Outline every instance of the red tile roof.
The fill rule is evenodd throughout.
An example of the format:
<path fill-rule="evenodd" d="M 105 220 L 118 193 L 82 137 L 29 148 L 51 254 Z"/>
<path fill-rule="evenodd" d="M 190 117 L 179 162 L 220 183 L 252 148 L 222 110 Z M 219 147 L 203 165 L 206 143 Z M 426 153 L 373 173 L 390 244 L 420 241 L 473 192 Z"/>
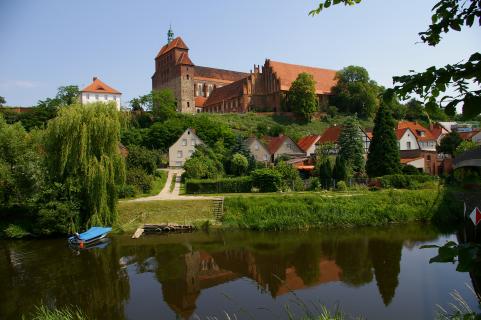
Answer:
<path fill-rule="evenodd" d="M 318 142 L 321 137 L 320 135 L 310 135 L 300 139 L 297 144 L 303 151 L 307 152 L 309 148 L 313 145 Z"/>
<path fill-rule="evenodd" d="M 332 87 L 336 85 L 337 81 L 335 78 L 338 71 L 332 70 L 319 68 L 299 65 L 291 64 L 269 60 L 268 59 L 268 64 L 272 67 L 273 73 L 274 71 L 279 79 L 280 79 L 281 89 L 282 90 L 286 91 L 290 89 L 292 83 L 297 77 L 300 73 L 305 72 L 311 74 L 316 82 L 315 89 L 316 87 L 316 94 L 330 94 Z"/>
<path fill-rule="evenodd" d="M 234 71 L 221 69 L 211 68 L 209 67 L 195 66 L 194 71 L 194 79 L 209 79 L 218 80 L 221 82 L 233 82 L 245 78 L 250 75 L 247 73 Z"/>
<path fill-rule="evenodd" d="M 192 66 L 194 65 L 186 52 L 182 52 L 179 57 L 176 63 L 178 65 L 185 65 Z"/>
<path fill-rule="evenodd" d="M 97 78 L 97 77 L 93 77 L 93 82 L 83 89 L 82 88 L 81 92 L 98 93 L 120 94 L 120 92 L 107 85 Z"/>
<path fill-rule="evenodd" d="M 464 140 L 471 140 L 473 136 L 475 136 L 478 132 L 479 134 L 480 130 L 474 130 L 470 132 L 459 132 L 460 137 Z"/>
<path fill-rule="evenodd" d="M 411 130 L 408 128 L 404 128 L 402 129 L 396 129 L 395 131 L 397 140 L 400 140 L 403 136 L 407 130 Z"/>
<path fill-rule="evenodd" d="M 262 137 L 262 140 L 266 141 L 267 147 L 268 150 L 270 154 L 273 154 L 278 151 L 287 138 L 287 136 L 283 135 L 276 137 L 266 136 Z"/>
<path fill-rule="evenodd" d="M 423 141 L 436 140 L 436 139 L 429 129 L 426 128 L 416 122 L 403 121 L 399 121 L 397 127 L 397 129 L 402 129 L 409 128 L 413 133 L 419 141 Z M 424 136 L 421 136 L 421 132 L 424 132 Z"/>
<path fill-rule="evenodd" d="M 214 105 L 223 101 L 242 96 L 243 92 L 245 79 L 242 79 L 227 85 L 221 87 L 215 88 L 205 102 L 205 106 Z"/>
<path fill-rule="evenodd" d="M 195 98 L 195 105 L 196 107 L 200 107 L 200 108 L 204 107 L 205 103 L 205 102 L 207 98 L 202 96 L 198 96 L 196 97 Z"/>
<path fill-rule="evenodd" d="M 181 38 L 182 37 L 178 37 L 174 39 L 169 43 L 163 46 L 159 52 L 156 57 L 157 58 L 171 50 L 175 48 L 183 49 L 188 50 L 188 48 L 184 42 Z"/>
<path fill-rule="evenodd" d="M 331 127 L 327 128 L 325 132 L 322 135 L 318 142 L 318 143 L 322 144 L 323 143 L 337 143 L 338 140 L 340 135 L 341 129 L 341 127 L 339 126 L 334 126 L 336 127 Z"/>

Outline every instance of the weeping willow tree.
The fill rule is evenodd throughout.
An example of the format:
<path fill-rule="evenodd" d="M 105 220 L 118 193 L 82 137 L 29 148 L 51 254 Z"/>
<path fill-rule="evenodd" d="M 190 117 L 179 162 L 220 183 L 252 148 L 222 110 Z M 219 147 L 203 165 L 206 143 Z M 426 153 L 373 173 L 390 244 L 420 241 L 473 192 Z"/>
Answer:
<path fill-rule="evenodd" d="M 86 227 L 94 225 L 111 225 L 116 221 L 117 185 L 123 184 L 125 179 L 125 163 L 119 152 L 120 134 L 120 114 L 116 109 L 114 104 L 95 103 L 86 105 L 74 105 L 61 109 L 57 118 L 50 121 L 47 128 L 45 146 L 47 154 L 47 164 L 52 182 L 63 184 L 69 197 L 73 196 L 78 198 L 80 205 L 79 227 Z"/>

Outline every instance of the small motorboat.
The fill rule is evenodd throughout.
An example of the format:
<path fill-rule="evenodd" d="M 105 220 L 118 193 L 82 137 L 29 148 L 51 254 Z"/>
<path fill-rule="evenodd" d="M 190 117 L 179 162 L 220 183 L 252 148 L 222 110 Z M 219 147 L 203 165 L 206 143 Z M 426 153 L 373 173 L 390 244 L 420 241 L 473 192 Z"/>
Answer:
<path fill-rule="evenodd" d="M 98 245 L 100 243 L 105 242 L 107 234 L 113 229 L 109 227 L 93 227 L 85 232 L 80 234 L 76 233 L 72 236 L 68 238 L 69 245 L 75 246 L 81 248 L 81 249 Z"/>

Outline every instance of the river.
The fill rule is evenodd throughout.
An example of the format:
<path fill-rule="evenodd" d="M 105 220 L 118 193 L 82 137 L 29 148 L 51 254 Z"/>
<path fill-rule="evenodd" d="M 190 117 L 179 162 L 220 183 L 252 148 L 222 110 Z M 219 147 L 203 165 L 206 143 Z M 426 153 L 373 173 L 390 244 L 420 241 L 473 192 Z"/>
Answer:
<path fill-rule="evenodd" d="M 39 304 L 54 306 L 75 305 L 94 319 L 205 319 L 210 316 L 226 319 L 224 312 L 239 319 L 288 319 L 286 307 L 297 317 L 312 312 L 324 305 L 333 310 L 338 306 L 348 315 L 374 319 L 434 319 L 438 305 L 446 306 L 453 301 L 449 294 L 456 289 L 477 312 L 475 295 L 465 286 L 470 284 L 469 274 L 456 272 L 454 264 L 428 264 L 429 258 L 436 254 L 436 249 L 419 249 L 422 244 L 442 244 L 449 240 L 455 240 L 455 235 L 442 235 L 429 225 L 411 224 L 386 227 L 325 230 L 302 232 L 267 232 L 217 231 L 147 236 L 134 240 L 127 236 L 111 236 L 112 242 L 105 248 L 76 252 L 67 247 L 65 239 L 0 241 L 0 319 L 20 319 L 22 314 L 28 315 Z"/>

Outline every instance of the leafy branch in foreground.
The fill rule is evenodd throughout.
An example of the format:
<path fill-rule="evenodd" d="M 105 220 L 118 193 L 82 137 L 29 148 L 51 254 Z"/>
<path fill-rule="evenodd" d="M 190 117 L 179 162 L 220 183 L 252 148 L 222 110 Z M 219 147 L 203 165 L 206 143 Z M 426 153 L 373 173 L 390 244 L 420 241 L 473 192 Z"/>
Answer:
<path fill-rule="evenodd" d="M 468 243 L 458 244 L 452 240 L 442 246 L 432 245 L 427 245 L 421 246 L 421 249 L 430 248 L 438 248 L 438 255 L 430 259 L 429 263 L 445 263 L 449 262 L 453 263 L 458 262 L 456 270 L 459 272 L 473 272 L 476 274 L 481 274 L 481 244 L 473 243 Z"/>
<path fill-rule="evenodd" d="M 456 92 L 455 96 L 447 95 L 440 99 L 441 103 L 446 102 L 445 111 L 448 115 L 455 115 L 456 105 L 463 105 L 463 116 L 468 119 L 473 118 L 481 113 L 481 53 L 475 51 L 466 62 L 462 61 L 454 64 L 450 64 L 441 68 L 431 67 L 423 72 L 401 76 L 393 77 L 394 88 L 386 91 L 387 97 L 397 94 L 404 98 L 409 98 L 411 94 L 417 94 L 427 101 L 429 106 L 435 104 L 441 93 L 444 93 L 450 89 Z M 439 0 L 432 9 L 431 23 L 426 31 L 418 33 L 422 41 L 431 46 L 435 46 L 441 42 L 442 35 L 451 31 L 460 31 L 465 27 L 481 26 L 481 0 Z M 311 16 L 317 15 L 324 9 L 337 4 L 353 5 L 358 4 L 361 0 L 327 0 L 320 3 L 317 9 L 310 11 Z"/>

